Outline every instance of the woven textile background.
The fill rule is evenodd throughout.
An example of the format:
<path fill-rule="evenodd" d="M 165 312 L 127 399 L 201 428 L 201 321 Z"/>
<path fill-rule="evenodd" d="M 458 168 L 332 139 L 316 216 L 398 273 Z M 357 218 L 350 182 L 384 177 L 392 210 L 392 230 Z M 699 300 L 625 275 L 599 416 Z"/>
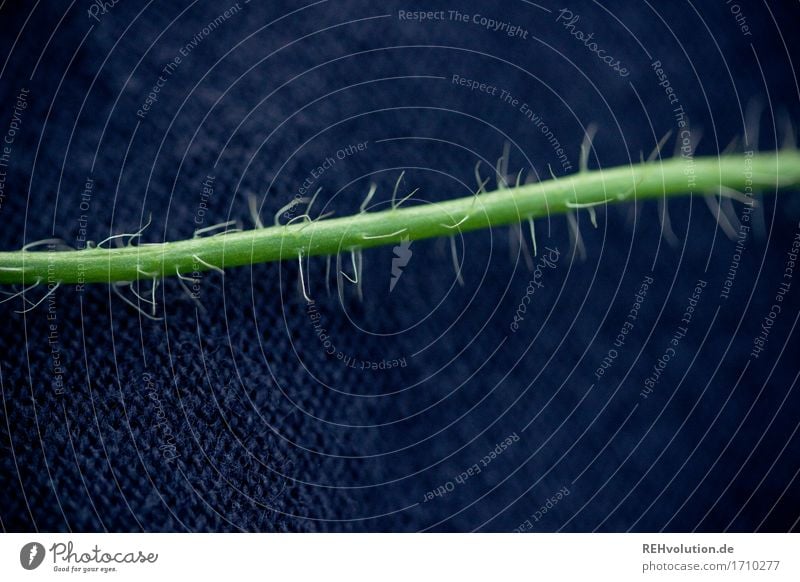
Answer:
<path fill-rule="evenodd" d="M 538 255 L 526 263 L 531 233 L 502 228 L 454 238 L 464 286 L 459 285 L 448 239 L 413 243 L 390 293 L 394 252 L 391 246 L 364 252 L 360 291 L 343 277 L 338 294 L 335 259 L 326 278 L 325 258 L 304 263 L 311 307 L 300 292 L 297 262 L 255 265 L 202 276 L 195 303 L 173 278 L 155 289 L 158 322 L 139 313 L 104 285 L 65 286 L 24 316 L 20 299 L 0 305 L 0 526 L 7 531 L 594 531 L 785 531 L 797 528 L 800 515 L 797 331 L 799 280 L 794 280 L 759 358 L 750 355 L 775 296 L 800 219 L 796 196 L 762 198 L 726 300 L 720 296 L 738 250 L 699 193 L 669 204 L 670 233 L 654 201 L 599 209 L 595 229 L 587 211 L 575 213 L 582 244 L 575 245 L 565 216 L 536 221 Z M 446 1 L 421 7 L 401 2 L 120 2 L 4 3 L 0 11 L 0 133 L 6 136 L 22 94 L 0 210 L 0 249 L 58 236 L 71 246 L 145 228 L 141 243 L 190 238 L 196 229 L 231 220 L 252 228 L 248 200 L 255 200 L 265 224 L 304 187 L 320 212 L 356 213 L 372 181 L 379 185 L 373 203 L 386 206 L 402 170 L 398 195 L 414 194 L 416 205 L 468 195 L 476 189 L 475 164 L 495 188 L 492 167 L 509 144 L 508 174 L 548 178 L 578 171 L 580 145 L 590 123 L 598 127 L 589 167 L 635 163 L 672 129 L 664 157 L 675 149 L 682 109 L 698 155 L 716 154 L 746 131 L 762 150 L 776 149 L 798 121 L 796 2 L 742 3 L 747 30 L 725 2 L 571 2 L 572 23 L 554 3 Z M 686 335 L 646 399 L 640 395 L 678 327 L 699 280 L 705 284 Z M 652 279 L 629 335 L 609 365 L 609 352 L 644 282 Z M 627 76 L 602 61 L 573 31 L 583 31 L 625 67 Z M 510 325 L 529 287 L 536 291 L 516 331 Z M 442 11 L 443 19 L 413 20 L 400 11 Z M 351 256 L 343 253 L 338 269 L 352 276 Z M 671 103 L 658 69 L 662 68 L 678 101 Z M 723 202 L 724 209 L 741 215 L 742 204 Z"/>

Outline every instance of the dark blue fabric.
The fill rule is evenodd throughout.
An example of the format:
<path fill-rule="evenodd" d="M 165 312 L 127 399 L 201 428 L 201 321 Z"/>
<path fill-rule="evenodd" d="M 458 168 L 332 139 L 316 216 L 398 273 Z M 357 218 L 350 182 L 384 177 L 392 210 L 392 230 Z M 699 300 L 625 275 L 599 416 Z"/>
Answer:
<path fill-rule="evenodd" d="M 0 305 L 0 436 L 0 524 L 5 531 L 514 531 L 755 531 L 796 530 L 800 514 L 797 361 L 798 279 L 794 280 L 758 360 L 749 356 L 778 289 L 800 218 L 800 206 L 792 195 L 760 199 L 764 226 L 748 238 L 728 300 L 719 297 L 736 252 L 699 195 L 669 203 L 674 242 L 663 236 L 656 202 L 599 209 L 596 229 L 584 210 L 576 214 L 587 257 L 574 256 L 565 217 L 537 220 L 538 262 L 550 246 L 559 260 L 531 272 L 507 228 L 456 238 L 464 286 L 458 285 L 448 240 L 416 242 L 391 294 L 392 247 L 363 253 L 362 298 L 346 279 L 339 299 L 333 263 L 327 294 L 325 259 L 311 260 L 305 284 L 316 302 L 311 313 L 299 289 L 297 263 L 256 265 L 203 276 L 198 307 L 172 278 L 156 289 L 160 322 L 144 318 L 103 285 L 62 289 L 24 317 L 20 299 Z M 551 139 L 559 141 L 574 172 L 587 125 L 598 125 L 591 167 L 636 163 L 670 129 L 676 134 L 664 149 L 671 155 L 677 135 L 676 115 L 651 63 L 660 61 L 699 142 L 698 154 L 715 154 L 745 133 L 745 110 L 758 111 L 761 149 L 774 149 L 798 114 L 796 2 L 742 3 L 739 23 L 727 3 L 573 2 L 573 28 L 557 4 L 453 2 L 414 6 L 401 2 L 244 2 L 222 19 L 232 2 L 125 2 L 116 3 L 6 3 L 0 11 L 2 133 L 6 133 L 20 89 L 30 91 L 13 147 L 0 214 L 0 249 L 56 236 L 75 247 L 83 229 L 90 240 L 137 231 L 152 216 L 142 243 L 191 237 L 196 228 L 234 219 L 251 228 L 247 195 L 255 195 L 267 224 L 309 178 L 309 194 L 323 187 L 313 211 L 356 212 L 372 181 L 380 186 L 372 203 L 386 206 L 399 173 L 406 170 L 399 196 L 418 188 L 415 204 L 449 199 L 475 190 L 475 161 L 484 158 L 483 177 L 510 142 L 509 175 L 567 173 Z M 708 282 L 687 332 L 648 399 L 639 394 L 676 331 L 698 280 Z M 595 378 L 647 276 L 653 279 L 632 331 L 604 376 Z M 469 19 L 414 22 L 399 18 L 400 10 L 458 10 Z M 623 78 L 571 33 L 582 30 L 630 70 Z M 509 327 L 532 279 L 540 282 L 516 332 Z M 477 14 L 522 27 L 514 36 L 485 28 Z M 496 95 L 453 83 L 453 74 L 499 88 Z M 552 130 L 552 139 L 520 109 L 523 102 Z M 161 74 L 165 78 L 149 110 L 142 109 Z M 342 254 L 341 269 L 352 274 L 351 256 Z M 163 71 L 184 50 L 174 71 Z M 202 191 L 213 175 L 213 194 Z"/>

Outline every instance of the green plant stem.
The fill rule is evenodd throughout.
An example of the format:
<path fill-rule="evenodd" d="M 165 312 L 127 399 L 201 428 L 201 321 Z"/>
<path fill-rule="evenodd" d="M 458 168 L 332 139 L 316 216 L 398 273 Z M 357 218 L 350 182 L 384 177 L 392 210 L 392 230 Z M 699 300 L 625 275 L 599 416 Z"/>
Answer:
<path fill-rule="evenodd" d="M 672 159 L 583 172 L 564 177 L 442 202 L 358 214 L 345 217 L 296 223 L 172 242 L 113 248 L 92 248 L 76 251 L 29 250 L 0 253 L 0 284 L 57 283 L 105 283 L 186 275 L 215 268 L 224 268 L 305 257 L 336 254 L 353 250 L 395 244 L 404 239 L 413 240 L 444 236 L 568 212 L 577 206 L 665 198 L 694 192 L 703 194 L 715 192 L 722 186 L 735 190 L 769 191 L 800 185 L 800 152 L 789 150 L 777 152 L 690 158 L 677 157 Z"/>

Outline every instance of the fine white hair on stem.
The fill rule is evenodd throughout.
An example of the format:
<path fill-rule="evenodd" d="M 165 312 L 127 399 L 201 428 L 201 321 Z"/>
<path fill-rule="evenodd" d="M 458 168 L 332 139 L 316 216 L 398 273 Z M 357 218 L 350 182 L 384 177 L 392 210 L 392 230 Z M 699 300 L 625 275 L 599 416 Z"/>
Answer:
<path fill-rule="evenodd" d="M 288 226 L 300 220 L 305 221 L 303 222 L 310 221 L 310 216 L 306 214 L 301 214 L 290 219 L 284 226 Z"/>
<path fill-rule="evenodd" d="M 54 246 L 59 247 L 59 250 L 66 250 L 73 251 L 77 250 L 68 245 L 63 239 L 57 238 L 49 238 L 27 243 L 19 250 L 26 252 L 34 248 L 42 246 Z"/>
<path fill-rule="evenodd" d="M 351 259 L 351 263 L 353 268 L 354 276 L 356 278 L 352 278 L 346 273 L 342 270 L 340 271 L 344 277 L 348 279 L 352 284 L 359 284 L 359 276 L 358 267 L 356 261 L 356 251 L 351 249 L 350 253 Z"/>
<path fill-rule="evenodd" d="M 741 203 L 756 206 L 758 205 L 757 201 L 743 193 L 723 185 L 719 185 L 717 191 L 717 193 L 722 197 L 735 200 Z"/>
<path fill-rule="evenodd" d="M 362 282 L 363 258 L 363 253 L 362 249 L 355 248 L 350 250 L 351 262 L 354 277 L 350 277 L 342 268 L 341 263 L 341 255 L 337 253 L 337 263 L 336 267 L 337 273 L 337 285 L 340 302 L 343 301 L 342 278 L 344 278 L 356 286 L 359 299 L 363 300 Z"/>
<path fill-rule="evenodd" d="M 474 170 L 476 182 L 477 182 L 477 190 L 474 192 L 470 206 L 471 209 L 474 208 L 476 202 L 481 194 L 485 194 L 487 192 L 486 187 L 490 180 L 490 176 L 483 180 L 480 173 L 481 160 L 477 160 Z"/>
<path fill-rule="evenodd" d="M 47 292 L 44 296 L 35 303 L 28 307 L 20 311 L 15 311 L 16 313 L 21 314 L 25 314 L 33 310 L 45 301 L 49 297 L 60 287 L 61 283 L 57 281 Z"/>
<path fill-rule="evenodd" d="M 337 254 L 337 261 L 336 265 L 337 277 L 337 288 L 339 300 L 343 305 L 343 297 L 342 278 L 346 278 L 351 283 L 356 285 L 359 300 L 363 300 L 362 281 L 363 258 L 362 249 L 352 249 L 350 252 L 351 258 L 351 262 L 355 278 L 351 278 L 342 268 L 341 261 L 341 254 Z"/>
<path fill-rule="evenodd" d="M 132 301 L 128 298 L 121 292 L 119 283 L 131 283 L 122 281 L 111 285 L 111 288 L 118 297 L 145 317 L 151 320 L 156 321 L 162 321 L 163 318 L 152 315 L 143 309 L 138 305 Z"/>
<path fill-rule="evenodd" d="M 218 272 L 224 276 L 225 275 L 225 271 L 219 267 L 211 264 L 205 261 L 195 254 L 191 257 L 199 263 L 214 271 Z"/>
<path fill-rule="evenodd" d="M 311 210 L 318 196 L 322 190 L 322 189 L 323 188 L 319 187 L 314 194 L 308 203 L 307 207 L 306 208 L 306 216 L 308 216 L 309 220 L 311 220 L 310 216 L 311 214 Z"/>
<path fill-rule="evenodd" d="M 729 239 L 734 240 L 736 237 L 738 230 L 732 223 L 730 219 L 719 203 L 714 195 L 706 195 L 704 199 L 709 210 L 725 234 Z"/>
<path fill-rule="evenodd" d="M 579 209 L 586 209 L 590 216 L 590 220 L 593 226 L 596 228 L 598 227 L 597 218 L 595 208 L 597 206 L 607 205 L 607 201 L 600 201 L 583 203 L 567 201 L 566 200 L 565 204 L 568 208 Z"/>
<path fill-rule="evenodd" d="M 332 211 L 334 210 L 319 215 L 314 219 L 311 220 L 315 222 L 323 220 L 335 215 L 336 211 Z"/>
<path fill-rule="evenodd" d="M 741 229 L 741 224 L 735 209 L 731 198 L 720 195 L 719 203 L 724 213 L 726 214 L 738 233 Z"/>
<path fill-rule="evenodd" d="M 653 149 L 647 159 L 647 163 L 654 162 L 660 155 L 662 149 L 672 135 L 673 131 L 669 130 L 659 141 Z"/>
<path fill-rule="evenodd" d="M 635 194 L 637 188 L 639 187 L 646 177 L 647 174 L 645 170 L 639 177 L 635 179 L 633 185 L 629 189 L 618 192 L 616 196 L 617 200 L 622 200 L 628 197 L 632 194 Z"/>
<path fill-rule="evenodd" d="M 222 229 L 222 232 L 217 234 L 224 234 L 233 231 L 228 228 L 236 225 L 236 231 L 241 230 L 238 226 L 238 222 L 235 220 L 232 220 L 220 223 L 194 230 L 193 238 L 201 238 L 204 234 L 218 230 Z"/>
<path fill-rule="evenodd" d="M 391 207 L 394 211 L 397 207 L 396 199 L 398 190 L 403 179 L 405 174 L 405 170 L 403 170 L 398 177 L 394 187 L 391 199 Z"/>
<path fill-rule="evenodd" d="M 478 160 L 475 166 L 474 171 L 478 189 L 475 194 L 476 196 L 480 194 L 486 193 L 486 186 L 489 182 L 491 178 L 482 179 L 480 172 L 481 160 Z"/>
<path fill-rule="evenodd" d="M 450 237 L 450 242 L 451 256 L 456 276 L 457 281 L 460 286 L 464 286 L 464 281 L 462 275 L 462 270 L 461 263 L 458 258 L 456 242 L 455 241 L 455 237 Z"/>
<path fill-rule="evenodd" d="M 159 286 L 160 282 L 158 278 L 154 277 L 152 281 L 151 288 L 151 305 L 152 315 L 155 316 L 157 307 L 156 296 L 156 291 Z"/>
<path fill-rule="evenodd" d="M 193 284 L 197 284 L 199 283 L 199 279 L 192 277 L 188 277 L 184 275 L 181 274 L 178 266 L 176 266 L 176 274 L 179 280 L 186 281 L 187 281 Z"/>
<path fill-rule="evenodd" d="M 158 273 L 152 272 L 148 272 L 144 271 L 139 267 L 137 265 L 137 273 L 145 278 L 150 279 L 154 279 L 158 277 Z"/>
<path fill-rule="evenodd" d="M 573 255 L 577 254 L 581 260 L 585 260 L 587 255 L 585 247 L 576 216 L 573 212 L 567 212 L 566 216 L 569 227 Z"/>
<path fill-rule="evenodd" d="M 309 295 L 306 291 L 305 280 L 303 272 L 304 271 L 303 264 L 303 253 L 301 249 L 298 253 L 299 281 L 303 296 L 308 303 L 313 302 Z M 309 291 L 310 294 L 310 288 Z"/>
<path fill-rule="evenodd" d="M 534 220 L 532 216 L 527 218 L 530 229 L 531 238 L 533 247 L 533 253 L 535 257 L 538 254 L 537 247 Z"/>
<path fill-rule="evenodd" d="M 369 204 L 377 190 L 377 184 L 371 183 L 367 194 L 360 206 L 360 213 L 364 213 L 368 211 L 367 210 Z"/>
<path fill-rule="evenodd" d="M 330 281 L 331 259 L 331 255 L 326 255 L 326 260 L 325 284 L 327 296 L 330 296 Z"/>
<path fill-rule="evenodd" d="M 396 236 L 403 233 L 407 231 L 408 229 L 404 227 L 404 228 L 398 230 L 390 233 L 378 235 L 365 235 L 367 234 L 362 235 L 362 239 L 367 240 L 387 238 Z"/>
<path fill-rule="evenodd" d="M 180 285 L 185 293 L 197 306 L 200 310 L 206 313 L 207 311 L 203 305 L 198 299 L 195 293 L 188 287 L 184 281 L 187 281 L 195 285 L 199 284 L 200 280 L 192 277 L 188 277 L 181 274 L 178 266 L 176 266 L 176 274 Z"/>
<path fill-rule="evenodd" d="M 586 129 L 582 143 L 580 147 L 579 172 L 583 173 L 589 171 L 588 164 L 590 152 L 592 148 L 593 141 L 598 129 L 596 124 L 592 123 Z"/>
<path fill-rule="evenodd" d="M 672 228 L 669 212 L 668 203 L 664 198 L 658 200 L 658 209 L 661 226 L 661 234 L 670 246 L 675 247 L 678 245 L 679 241 Z"/>
<path fill-rule="evenodd" d="M 703 132 L 698 129 L 692 129 L 689 132 L 688 143 L 685 143 L 683 139 L 676 140 L 674 152 L 674 157 L 679 158 L 683 157 L 688 159 L 694 157 L 696 149 L 703 137 Z M 687 147 L 688 151 L 682 153 L 682 147 Z"/>
<path fill-rule="evenodd" d="M 764 109 L 764 103 L 759 99 L 754 99 L 749 102 L 746 108 L 745 116 L 744 135 L 743 141 L 745 149 L 750 149 L 758 151 L 760 139 L 760 128 L 761 124 L 760 120 Z"/>
<path fill-rule="evenodd" d="M 110 236 L 95 245 L 98 248 L 103 248 L 103 244 L 115 240 L 120 239 L 124 237 L 130 237 L 132 238 L 136 236 L 135 234 L 122 233 L 124 234 L 119 234 Z"/>
<path fill-rule="evenodd" d="M 358 269 L 357 274 L 358 283 L 357 286 L 357 292 L 359 301 L 363 301 L 363 250 L 359 248 L 356 252 Z"/>
<path fill-rule="evenodd" d="M 508 169 L 510 157 L 510 142 L 505 142 L 504 145 L 502 154 L 498 160 L 495 168 L 496 180 L 498 190 L 507 189 L 509 185 L 508 178 Z"/>
<path fill-rule="evenodd" d="M 154 304 L 154 302 L 147 298 L 140 295 L 134 287 L 134 282 L 128 281 L 118 283 L 118 287 L 129 287 L 130 291 L 139 301 L 150 304 Z"/>
<path fill-rule="evenodd" d="M 522 182 L 522 176 L 524 172 L 524 168 L 523 168 L 521 169 L 520 169 L 517 175 L 515 182 L 515 188 L 519 188 L 521 186 Z"/>
<path fill-rule="evenodd" d="M 590 221 L 592 225 L 595 229 L 598 228 L 597 216 L 595 208 L 592 206 L 590 206 L 585 209 L 589 212 Z"/>
<path fill-rule="evenodd" d="M 261 220 L 258 207 L 258 202 L 256 196 L 252 193 L 247 193 L 247 199 L 248 207 L 251 219 L 256 229 L 263 229 L 264 227 L 263 223 Z"/>
<path fill-rule="evenodd" d="M 243 231 L 243 229 L 237 226 L 238 227 L 228 229 L 224 231 L 218 232 L 211 236 L 215 237 L 223 236 L 225 235 Z M 239 224 L 238 221 L 233 221 L 237 224 Z"/>
<path fill-rule="evenodd" d="M 736 152 L 739 146 L 739 136 L 734 136 L 734 137 L 723 150 L 719 156 L 726 156 L 732 154 Z"/>
<path fill-rule="evenodd" d="M 302 221 L 304 223 L 300 229 L 302 231 L 310 224 L 317 221 L 323 220 L 335 214 L 335 211 L 331 211 L 321 214 L 315 218 L 312 218 L 311 211 L 318 196 L 322 190 L 320 186 L 310 200 L 306 198 L 297 199 L 297 202 L 308 201 L 305 213 L 292 218 L 287 222 L 285 226 L 288 226 L 298 221 Z M 283 208 L 282 210 L 279 210 L 278 214 L 284 212 Z M 275 219 L 279 219 L 277 215 Z"/>
<path fill-rule="evenodd" d="M 414 196 L 419 190 L 419 188 L 417 188 L 413 190 L 406 196 L 398 202 L 396 207 L 398 208 L 403 205 L 403 204 Z"/>
<path fill-rule="evenodd" d="M 337 295 L 341 306 L 344 304 L 343 279 L 343 274 L 341 262 L 341 253 L 337 253 L 336 258 L 336 271 Z"/>
<path fill-rule="evenodd" d="M 530 184 L 534 184 L 539 182 L 539 178 L 537 173 L 534 168 L 530 168 L 525 178 L 524 182 L 526 185 Z"/>
<path fill-rule="evenodd" d="M 113 240 L 120 240 L 127 237 L 128 238 L 127 245 L 130 246 L 134 240 L 141 237 L 144 231 L 148 228 L 152 221 L 152 213 L 149 214 L 147 222 L 137 231 L 133 233 L 123 233 L 110 236 L 95 245 L 98 248 L 103 248 L 104 244 Z"/>
<path fill-rule="evenodd" d="M 300 198 L 295 198 L 293 199 L 278 210 L 274 215 L 274 226 L 281 226 L 280 219 L 281 215 L 286 212 L 292 209 L 295 205 L 303 203 L 308 202 L 307 198 L 302 197 Z"/>
<path fill-rule="evenodd" d="M 150 291 L 151 298 L 149 299 L 140 294 L 135 286 L 140 284 L 141 280 L 120 282 L 117 286 L 122 287 L 127 286 L 132 294 L 141 302 L 149 304 L 151 308 L 152 315 L 155 316 L 157 307 L 157 302 L 155 296 L 156 289 L 159 285 L 159 279 L 157 275 L 150 275 L 139 269 L 136 269 L 138 273 L 148 276 L 152 279 L 152 283 Z"/>
<path fill-rule="evenodd" d="M 528 270 L 533 271 L 534 265 L 524 234 L 523 228 L 520 222 L 509 227 L 509 246 L 510 258 L 513 260 L 519 251 L 522 255 Z"/>
<path fill-rule="evenodd" d="M 455 223 L 451 225 L 446 224 L 444 223 L 440 223 L 440 227 L 441 226 L 448 229 L 455 229 L 459 227 L 470 218 L 470 214 L 466 214 L 462 219 Z"/>
<path fill-rule="evenodd" d="M 22 296 L 26 293 L 37 287 L 41 283 L 41 279 L 37 279 L 37 281 L 33 284 L 28 287 L 23 287 L 23 289 L 13 294 L 8 294 L 8 297 L 2 300 L 0 300 L 0 304 L 10 301 L 17 297 Z"/>

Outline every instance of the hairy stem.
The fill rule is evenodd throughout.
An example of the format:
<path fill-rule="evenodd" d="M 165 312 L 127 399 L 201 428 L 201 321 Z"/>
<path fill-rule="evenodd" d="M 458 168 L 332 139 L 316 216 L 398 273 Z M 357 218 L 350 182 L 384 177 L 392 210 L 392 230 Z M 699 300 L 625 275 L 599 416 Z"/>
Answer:
<path fill-rule="evenodd" d="M 404 239 L 413 240 L 445 236 L 562 213 L 584 206 L 668 197 L 691 193 L 714 193 L 720 188 L 767 192 L 800 185 L 800 152 L 789 150 L 780 152 L 673 159 L 584 172 L 564 177 L 442 202 L 358 214 L 345 217 L 235 232 L 218 236 L 117 248 L 92 248 L 76 251 L 24 250 L 0 253 L 0 284 L 111 282 L 158 278 L 264 262 L 340 253 L 377 246 L 395 244 Z"/>

